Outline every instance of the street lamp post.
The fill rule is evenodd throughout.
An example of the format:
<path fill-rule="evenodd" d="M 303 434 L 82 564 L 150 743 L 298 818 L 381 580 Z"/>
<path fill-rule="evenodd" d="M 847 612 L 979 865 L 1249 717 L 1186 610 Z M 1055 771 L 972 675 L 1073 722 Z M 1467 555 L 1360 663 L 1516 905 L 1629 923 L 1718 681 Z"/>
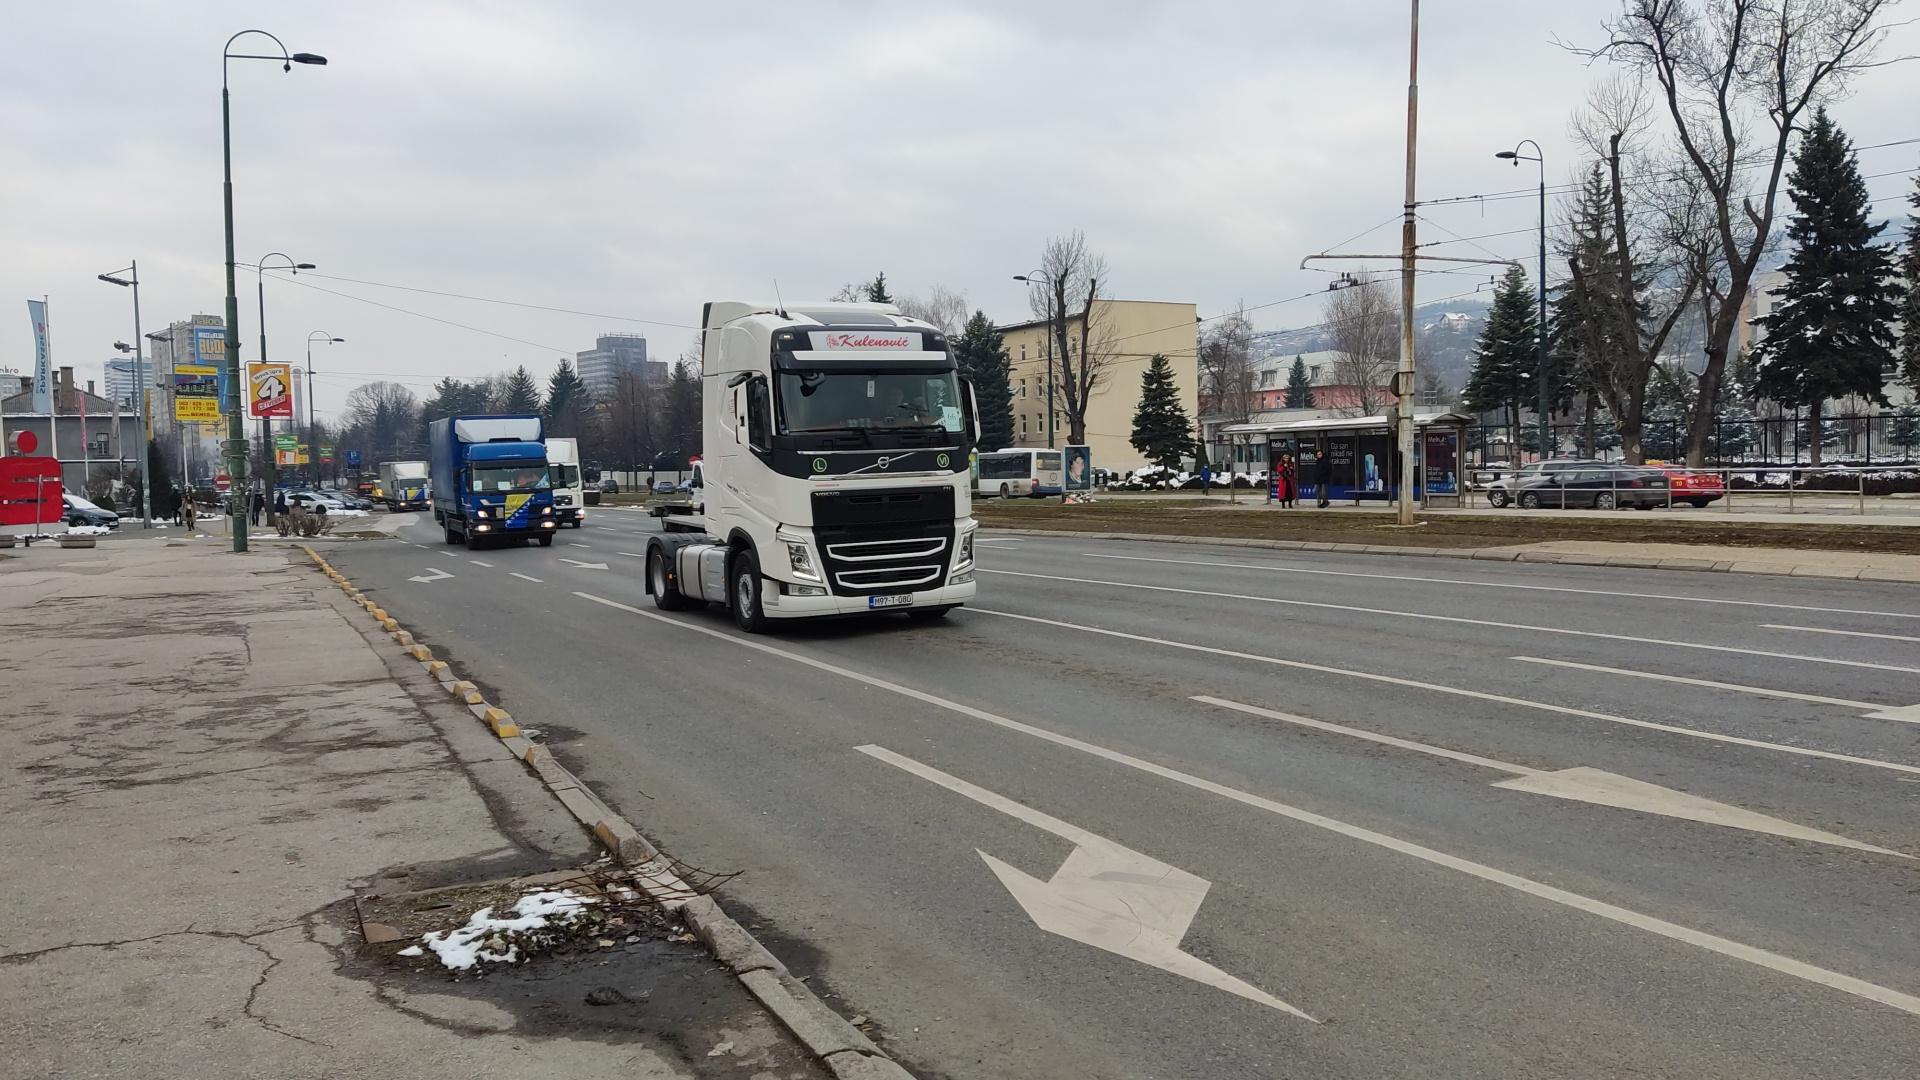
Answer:
<path fill-rule="evenodd" d="M 228 506 L 233 550 L 238 554 L 248 551 L 246 501 L 244 497 L 247 458 L 245 432 L 240 405 L 240 349 L 235 274 L 232 167 L 228 67 L 231 59 L 256 59 L 282 62 L 284 71 L 290 72 L 292 64 L 325 65 L 326 57 L 309 53 L 288 53 L 279 38 L 262 30 L 244 30 L 232 36 L 223 47 L 222 115 L 223 158 L 223 203 L 226 285 L 225 308 L 225 355 L 223 364 L 226 374 L 227 388 L 223 403 L 227 411 Z M 234 42 L 249 34 L 266 37 L 282 50 L 280 54 L 235 54 L 230 51 Z"/>
<path fill-rule="evenodd" d="M 315 330 L 310 332 L 307 339 L 306 394 L 310 484 L 317 490 L 319 486 L 319 456 L 313 404 L 313 364 L 311 347 L 316 339 L 328 344 L 344 343 L 345 339 L 333 336 L 327 331 Z"/>
<path fill-rule="evenodd" d="M 1055 290 L 1056 294 L 1052 317 L 1049 321 L 1046 356 L 1047 362 L 1047 445 L 1050 450 L 1055 447 L 1055 414 L 1054 397 L 1055 387 L 1054 364 L 1055 331 L 1064 325 L 1065 314 L 1063 290 L 1056 287 L 1058 283 L 1056 279 L 1045 275 L 1039 269 L 1024 275 L 1015 275 L 1014 280 L 1031 284 L 1039 284 Z M 1058 336 L 1064 336 L 1063 329 Z"/>
<path fill-rule="evenodd" d="M 267 337 L 264 312 L 264 272 L 269 269 L 286 269 L 297 275 L 299 270 L 317 268 L 311 263 L 297 263 L 284 253 L 274 252 L 260 258 L 256 266 L 259 337 L 259 362 L 264 363 L 268 360 Z M 263 442 L 263 492 L 269 503 L 277 483 L 275 453 L 272 443 L 271 420 L 262 416 L 261 427 Z M 267 266 L 267 261 L 275 256 L 285 260 L 286 266 Z"/>
<path fill-rule="evenodd" d="M 1547 344 L 1546 283 L 1546 191 L 1544 179 L 1544 152 L 1535 140 L 1527 139 L 1517 144 L 1515 150 L 1498 152 L 1496 158 L 1512 161 L 1516 169 L 1522 160 L 1534 161 L 1539 167 L 1538 302 L 1536 343 L 1537 421 L 1541 457 L 1550 456 L 1551 435 L 1550 412 L 1549 361 Z M 1520 153 L 1520 148 L 1531 144 L 1534 151 L 1531 156 Z"/>
<path fill-rule="evenodd" d="M 133 301 L 134 339 L 131 349 L 134 361 L 135 408 L 141 435 L 138 467 L 142 470 L 142 512 L 143 528 L 150 528 L 152 524 L 151 494 L 153 477 L 146 476 L 146 383 L 144 367 L 139 299 L 139 281 L 137 273 L 137 259 L 126 270 L 97 275 L 99 280 L 122 287 L 130 287 Z M 124 273 L 126 278 L 117 276 Z"/>

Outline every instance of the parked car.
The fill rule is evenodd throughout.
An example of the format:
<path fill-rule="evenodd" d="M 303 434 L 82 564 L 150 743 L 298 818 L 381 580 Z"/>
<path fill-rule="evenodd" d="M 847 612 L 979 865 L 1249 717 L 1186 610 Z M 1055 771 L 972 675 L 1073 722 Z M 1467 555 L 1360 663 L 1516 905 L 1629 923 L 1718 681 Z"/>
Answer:
<path fill-rule="evenodd" d="M 333 498 L 348 509 L 364 511 L 372 511 L 375 507 L 375 502 L 355 492 L 340 492 L 334 494 Z"/>
<path fill-rule="evenodd" d="M 1493 508 L 1504 508 L 1514 501 L 1513 493 L 1521 486 L 1544 475 L 1581 469 L 1610 467 L 1608 463 L 1593 459 L 1551 459 L 1526 464 L 1513 473 L 1491 482 L 1486 487 L 1486 497 Z"/>
<path fill-rule="evenodd" d="M 620 493 L 620 488 L 617 482 L 613 478 L 609 477 L 601 480 L 598 485 L 598 490 L 604 494 L 616 494 Z"/>
<path fill-rule="evenodd" d="M 693 479 L 689 477 L 680 481 L 675 487 L 675 491 L 682 494 L 691 494 L 693 487 Z"/>
<path fill-rule="evenodd" d="M 1702 509 L 1726 494 L 1725 480 L 1718 473 L 1692 471 L 1682 466 L 1661 466 L 1662 471 L 1667 475 L 1673 502 L 1683 502 Z"/>
<path fill-rule="evenodd" d="M 348 508 L 335 495 L 323 492 L 305 491 L 297 491 L 287 495 L 288 506 L 299 505 L 311 510 L 318 505 L 324 505 L 331 512 Z"/>
<path fill-rule="evenodd" d="M 83 497 L 69 493 L 63 493 L 63 520 L 67 526 L 103 526 L 111 529 L 118 527 L 120 518 L 116 512 L 103 508 Z"/>
<path fill-rule="evenodd" d="M 657 495 L 670 495 L 674 494 L 676 489 L 673 481 L 661 479 L 654 482 L 652 486 L 652 492 Z"/>
<path fill-rule="evenodd" d="M 1517 482 L 1511 493 L 1515 502 L 1526 509 L 1588 507 L 1598 509 L 1631 508 L 1645 510 L 1668 504 L 1668 479 L 1665 473 L 1655 468 L 1600 464 L 1591 464 L 1579 468 L 1544 471 Z"/>

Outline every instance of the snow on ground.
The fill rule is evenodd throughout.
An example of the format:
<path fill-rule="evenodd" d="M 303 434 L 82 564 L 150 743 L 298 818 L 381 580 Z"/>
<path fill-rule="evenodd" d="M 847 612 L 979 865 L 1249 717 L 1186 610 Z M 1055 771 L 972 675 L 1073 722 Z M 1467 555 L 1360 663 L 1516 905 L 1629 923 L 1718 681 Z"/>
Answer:
<path fill-rule="evenodd" d="M 101 536 L 108 535 L 113 531 L 107 526 L 92 526 L 82 525 L 80 526 L 69 526 L 66 531 L 66 535 L 75 536 Z"/>
<path fill-rule="evenodd" d="M 583 907 L 597 901 L 568 890 L 534 892 L 521 897 L 514 905 L 512 917 L 496 918 L 491 907 L 476 910 L 466 925 L 450 931 L 428 933 L 422 937 L 423 944 L 437 956 L 446 968 L 461 971 L 473 969 L 479 962 L 512 963 L 520 958 L 519 936 L 542 930 L 555 923 L 567 923 L 580 916 Z M 402 955 L 420 955 L 417 947 Z"/>

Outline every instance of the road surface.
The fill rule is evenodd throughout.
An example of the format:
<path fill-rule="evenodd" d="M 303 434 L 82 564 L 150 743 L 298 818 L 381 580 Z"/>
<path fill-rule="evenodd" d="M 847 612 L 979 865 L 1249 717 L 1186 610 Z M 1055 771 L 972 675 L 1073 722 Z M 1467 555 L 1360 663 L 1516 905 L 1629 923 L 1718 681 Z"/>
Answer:
<path fill-rule="evenodd" d="M 659 614 L 644 593 L 641 554 L 655 523 L 636 511 L 604 510 L 548 548 L 449 549 L 429 520 L 329 553 L 334 564 L 519 718 L 667 851 L 706 870 L 739 871 L 722 900 L 845 1014 L 867 1016 L 900 1060 L 927 1077 L 1572 1077 L 1881 1078 L 1913 1075 L 1920 1056 L 1920 836 L 1920 589 L 1879 584 L 985 535 L 978 604 L 931 625 L 895 617 L 802 626 L 748 639 L 718 610 Z"/>

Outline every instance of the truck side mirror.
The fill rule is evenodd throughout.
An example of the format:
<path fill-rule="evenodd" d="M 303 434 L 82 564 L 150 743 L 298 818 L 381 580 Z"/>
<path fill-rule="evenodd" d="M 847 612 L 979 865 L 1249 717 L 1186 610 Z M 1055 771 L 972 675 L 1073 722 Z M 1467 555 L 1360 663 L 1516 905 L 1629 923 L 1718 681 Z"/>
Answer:
<path fill-rule="evenodd" d="M 764 452 L 771 449 L 771 406 L 769 382 L 764 376 L 756 375 L 744 385 L 746 404 L 744 423 L 748 445 L 754 450 Z"/>
<path fill-rule="evenodd" d="M 963 378 L 959 380 L 965 410 L 966 434 L 968 443 L 978 443 L 980 436 L 981 427 L 975 390 L 971 380 Z"/>

